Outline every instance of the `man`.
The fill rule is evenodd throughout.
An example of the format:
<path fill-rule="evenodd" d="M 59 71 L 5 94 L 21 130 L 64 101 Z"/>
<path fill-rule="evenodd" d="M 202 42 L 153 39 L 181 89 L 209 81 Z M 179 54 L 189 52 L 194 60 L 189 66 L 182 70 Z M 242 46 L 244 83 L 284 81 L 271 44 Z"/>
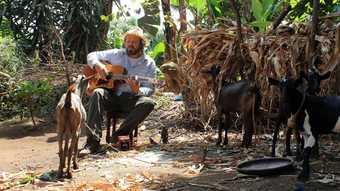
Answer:
<path fill-rule="evenodd" d="M 129 135 L 149 114 L 153 110 L 155 103 L 151 98 L 147 97 L 153 94 L 154 90 L 153 84 L 147 81 L 138 80 L 140 88 L 138 94 L 134 93 L 127 82 L 118 86 L 115 91 L 102 88 L 95 89 L 90 98 L 87 124 L 93 131 L 87 131 L 87 141 L 86 145 L 92 154 L 100 151 L 100 139 L 102 134 L 103 112 L 109 110 L 119 112 L 129 113 L 118 130 L 113 134 L 113 142 L 116 141 L 118 136 L 123 135 Z M 146 43 L 146 39 L 143 34 L 143 32 L 140 28 L 136 27 L 125 33 L 123 47 L 122 49 L 114 49 L 102 51 L 92 52 L 87 56 L 87 61 L 89 66 L 94 68 L 103 79 L 109 74 L 105 66 L 101 61 L 104 60 L 112 64 L 117 64 L 122 66 L 127 69 L 128 75 L 133 75 L 152 78 L 155 78 L 156 72 L 156 66 L 154 60 L 144 53 L 144 47 Z"/>

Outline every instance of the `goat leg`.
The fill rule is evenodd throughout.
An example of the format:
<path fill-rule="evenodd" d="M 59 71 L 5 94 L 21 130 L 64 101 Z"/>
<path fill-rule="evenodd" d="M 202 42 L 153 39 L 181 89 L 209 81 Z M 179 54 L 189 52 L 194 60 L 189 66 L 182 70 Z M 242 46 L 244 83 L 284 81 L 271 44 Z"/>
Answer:
<path fill-rule="evenodd" d="M 309 179 L 310 173 L 310 167 L 309 160 L 312 148 L 311 147 L 307 147 L 304 149 L 303 156 L 303 168 L 302 170 L 298 176 L 298 180 L 303 181 L 305 181 Z"/>
<path fill-rule="evenodd" d="M 230 124 L 230 116 L 229 114 L 227 115 L 226 113 L 224 123 L 222 123 L 222 126 L 225 132 L 225 136 L 224 140 L 223 145 L 228 145 L 228 135 L 227 137 L 228 132 L 228 128 Z"/>
<path fill-rule="evenodd" d="M 62 132 L 58 132 L 58 141 L 59 151 L 58 156 L 59 154 L 59 158 L 60 162 L 59 160 L 58 176 L 60 178 L 62 178 L 63 174 L 63 169 L 65 165 L 64 158 L 65 156 L 63 150 L 63 134 Z"/>
<path fill-rule="evenodd" d="M 77 136 L 75 132 L 74 134 L 72 133 L 73 134 L 69 150 L 68 151 L 68 159 L 67 174 L 67 178 L 72 178 L 72 174 L 70 169 L 71 163 L 72 155 L 76 153 L 74 152 L 75 150 L 77 140 Z M 75 157 L 74 158 L 75 160 Z"/>
<path fill-rule="evenodd" d="M 300 135 L 300 131 L 297 129 L 295 129 L 295 137 L 297 144 L 296 159 L 297 161 L 301 161 L 302 159 L 302 149 L 303 151 L 302 139 Z"/>
<path fill-rule="evenodd" d="M 138 126 L 137 126 L 134 131 L 134 137 L 138 137 Z"/>
<path fill-rule="evenodd" d="M 271 156 L 274 157 L 276 156 L 275 149 L 276 151 L 276 144 L 278 136 L 279 129 L 279 125 L 276 125 L 275 129 L 274 130 L 273 138 L 272 143 L 272 151 Z"/>
<path fill-rule="evenodd" d="M 245 126 L 243 138 L 242 142 L 242 146 L 248 148 L 251 146 L 252 136 L 254 132 L 254 129 L 251 116 L 251 113 L 245 116 Z"/>
<path fill-rule="evenodd" d="M 291 147 L 290 143 L 291 143 L 292 130 L 294 129 L 287 127 L 286 137 L 285 144 L 286 148 L 285 149 L 285 155 L 288 156 L 292 156 Z"/>
<path fill-rule="evenodd" d="M 319 154 L 319 145 L 318 136 L 315 136 L 315 144 L 312 148 L 311 154 L 312 158 L 318 159 L 320 157 Z"/>
<path fill-rule="evenodd" d="M 216 146 L 220 146 L 220 145 L 222 141 L 222 125 L 223 127 L 222 116 L 220 112 L 217 114 L 218 118 L 218 138 L 216 144 Z"/>
<path fill-rule="evenodd" d="M 74 148 L 73 153 L 74 151 L 73 160 L 73 169 L 79 169 L 78 162 L 77 164 L 78 154 L 78 147 L 79 135 L 80 134 L 76 135 L 76 139 Z"/>
<path fill-rule="evenodd" d="M 112 118 L 111 114 L 107 114 L 107 122 L 106 127 L 107 125 L 106 138 L 106 143 L 110 143 L 111 141 L 111 127 L 112 123 L 111 125 Z"/>
<path fill-rule="evenodd" d="M 68 156 L 68 160 L 70 159 L 69 154 L 69 147 L 68 147 L 70 136 L 69 137 L 69 132 L 66 132 L 65 142 L 64 149 L 64 156 L 63 160 L 64 159 L 63 163 L 65 164 L 66 158 L 66 156 Z M 69 173 L 69 167 L 70 163 L 68 161 L 67 167 L 66 174 L 67 172 L 66 177 L 68 177 Z"/>

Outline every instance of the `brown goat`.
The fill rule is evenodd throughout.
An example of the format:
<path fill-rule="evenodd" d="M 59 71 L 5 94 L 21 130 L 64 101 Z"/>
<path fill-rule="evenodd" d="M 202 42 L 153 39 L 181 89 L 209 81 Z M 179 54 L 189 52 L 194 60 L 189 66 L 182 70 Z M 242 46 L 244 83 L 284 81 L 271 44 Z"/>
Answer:
<path fill-rule="evenodd" d="M 59 156 L 60 160 L 58 172 L 58 177 L 61 178 L 63 177 L 63 170 L 65 166 L 65 162 L 67 157 L 67 162 L 66 178 L 72 178 L 72 175 L 70 171 L 70 162 L 73 155 L 73 169 L 78 169 L 77 159 L 78 153 L 78 142 L 80 133 L 80 129 L 85 125 L 86 117 L 86 112 L 81 100 L 82 95 L 86 92 L 87 84 L 88 80 L 83 77 L 84 76 L 79 75 L 74 84 L 69 87 L 66 93 L 64 93 L 59 102 L 56 108 L 57 128 L 58 138 L 59 152 Z M 72 143 L 69 145 L 70 138 Z M 64 145 L 62 144 L 65 140 Z"/>

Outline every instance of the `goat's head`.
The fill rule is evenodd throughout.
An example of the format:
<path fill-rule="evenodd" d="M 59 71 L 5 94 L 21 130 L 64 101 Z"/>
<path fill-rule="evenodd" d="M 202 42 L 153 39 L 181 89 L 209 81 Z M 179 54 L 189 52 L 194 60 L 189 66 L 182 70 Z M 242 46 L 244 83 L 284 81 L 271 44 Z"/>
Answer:
<path fill-rule="evenodd" d="M 208 86 L 212 86 L 214 91 L 217 90 L 218 85 L 218 81 L 217 78 L 220 73 L 220 69 L 222 68 L 218 65 L 213 64 L 210 68 L 205 68 L 200 71 L 201 74 L 206 75 L 202 77 L 207 81 Z"/>
<path fill-rule="evenodd" d="M 300 76 L 301 76 L 307 80 L 308 84 L 307 93 L 314 95 L 320 92 L 321 89 L 320 88 L 321 81 L 330 77 L 331 72 L 329 71 L 322 75 L 321 76 L 319 72 L 317 69 L 313 67 L 313 68 L 309 70 L 307 75 L 302 71 L 301 73 L 300 71 Z"/>
<path fill-rule="evenodd" d="M 278 86 L 280 89 L 280 98 L 281 96 L 280 103 L 280 113 L 289 116 L 289 114 L 296 111 L 301 102 L 302 101 L 298 99 L 304 91 L 300 88 L 305 89 L 303 85 L 303 76 L 301 76 L 297 79 L 294 79 L 289 77 L 285 77 L 285 78 L 281 80 L 277 80 L 272 78 L 268 78 L 268 81 L 270 85 Z"/>
<path fill-rule="evenodd" d="M 78 75 L 77 77 L 73 79 L 74 83 L 72 84 L 74 91 L 74 93 L 81 97 L 82 99 L 82 97 L 85 93 L 87 89 L 88 83 L 88 79 L 86 79 L 84 75 Z"/>

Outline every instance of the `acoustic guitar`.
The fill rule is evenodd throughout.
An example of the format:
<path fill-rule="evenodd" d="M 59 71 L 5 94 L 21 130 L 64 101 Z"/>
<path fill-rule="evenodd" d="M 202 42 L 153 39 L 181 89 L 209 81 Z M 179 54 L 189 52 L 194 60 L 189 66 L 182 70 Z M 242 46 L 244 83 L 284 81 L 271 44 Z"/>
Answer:
<path fill-rule="evenodd" d="M 89 95 L 91 95 L 95 88 L 105 88 L 115 90 L 115 88 L 119 86 L 120 84 L 125 83 L 129 85 L 132 91 L 132 92 L 137 94 L 139 91 L 139 84 L 138 79 L 140 79 L 148 82 L 153 84 L 158 83 L 156 79 L 145 77 L 132 75 L 128 75 L 127 71 L 123 66 L 119 65 L 113 65 L 107 61 L 105 61 L 101 60 L 101 61 L 105 66 L 108 72 L 108 74 L 105 79 L 100 78 L 100 76 L 98 72 L 90 66 L 86 65 L 83 70 L 83 73 L 88 80 L 89 78 L 87 93 Z"/>

